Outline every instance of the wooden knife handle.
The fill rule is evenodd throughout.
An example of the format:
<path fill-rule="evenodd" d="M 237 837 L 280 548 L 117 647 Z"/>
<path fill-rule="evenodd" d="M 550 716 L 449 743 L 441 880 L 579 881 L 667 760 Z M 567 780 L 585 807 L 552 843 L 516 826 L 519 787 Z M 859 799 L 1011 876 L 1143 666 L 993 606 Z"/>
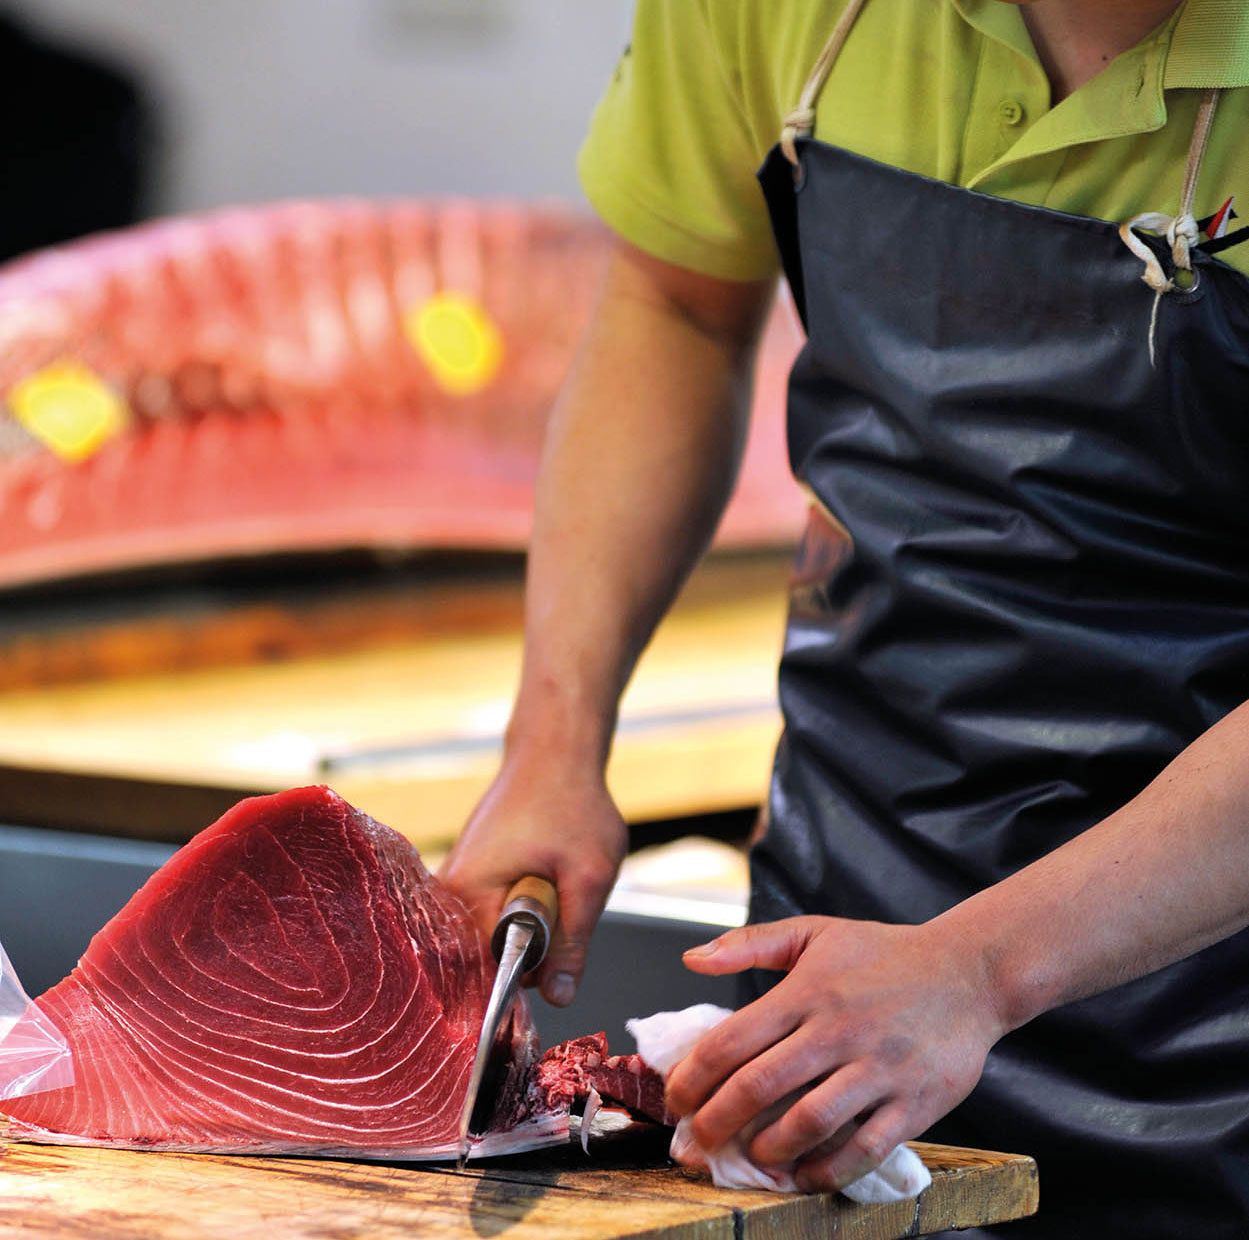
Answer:
<path fill-rule="evenodd" d="M 534 935 L 523 962 L 526 973 L 536 969 L 544 958 L 558 920 L 559 905 L 557 889 L 550 881 L 535 875 L 521 877 L 509 890 L 491 940 L 491 947 L 496 960 L 500 957 L 508 926 L 513 921 L 524 920 L 533 926 Z"/>

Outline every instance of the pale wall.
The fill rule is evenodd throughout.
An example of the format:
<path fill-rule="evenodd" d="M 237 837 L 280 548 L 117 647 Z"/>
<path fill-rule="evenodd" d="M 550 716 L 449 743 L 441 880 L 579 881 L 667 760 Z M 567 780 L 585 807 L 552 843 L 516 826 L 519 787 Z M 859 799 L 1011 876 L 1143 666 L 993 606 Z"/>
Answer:
<path fill-rule="evenodd" d="M 21 0 L 8 6 L 41 28 L 116 51 L 148 69 L 165 100 L 171 137 L 157 206 L 164 211 L 302 195 L 407 193 L 579 197 L 572 163 L 590 111 L 627 38 L 631 0 Z"/>

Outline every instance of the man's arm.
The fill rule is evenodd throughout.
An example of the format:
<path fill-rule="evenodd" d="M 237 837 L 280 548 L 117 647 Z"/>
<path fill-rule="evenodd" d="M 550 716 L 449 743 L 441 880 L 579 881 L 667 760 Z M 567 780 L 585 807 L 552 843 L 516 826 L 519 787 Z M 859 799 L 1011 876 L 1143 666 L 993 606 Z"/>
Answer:
<path fill-rule="evenodd" d="M 698 973 L 725 974 L 756 966 L 789 971 L 773 990 L 710 1032 L 669 1078 L 669 1102 L 678 1113 L 695 1112 L 694 1133 L 712 1151 L 773 1102 L 814 1081 L 817 1085 L 753 1140 L 749 1153 L 762 1166 L 803 1160 L 798 1181 L 807 1188 L 840 1187 L 874 1167 L 896 1143 L 916 1137 L 966 1095 L 979 1077 L 988 1048 L 1003 1034 L 1048 1010 L 1156 970 L 1249 925 L 1249 707 L 1246 703 L 1197 739 L 1129 804 L 1055 851 L 921 926 L 891 926 L 821 917 L 796 918 L 731 932 L 685 959 Z"/>
<path fill-rule="evenodd" d="M 625 850 L 626 830 L 605 788 L 604 773 L 619 699 L 637 658 L 686 575 L 706 547 L 733 488 L 748 423 L 753 358 L 774 282 L 737 283 L 705 277 L 657 260 L 620 241 L 611 260 L 602 296 L 547 430 L 527 570 L 524 661 L 521 682 L 507 732 L 502 768 L 447 860 L 441 876 L 468 900 L 482 925 L 491 926 L 509 883 L 530 871 L 554 880 L 560 895 L 560 926 L 538 980 L 546 998 L 559 1005 L 571 1001 L 583 968 L 588 941 Z"/>

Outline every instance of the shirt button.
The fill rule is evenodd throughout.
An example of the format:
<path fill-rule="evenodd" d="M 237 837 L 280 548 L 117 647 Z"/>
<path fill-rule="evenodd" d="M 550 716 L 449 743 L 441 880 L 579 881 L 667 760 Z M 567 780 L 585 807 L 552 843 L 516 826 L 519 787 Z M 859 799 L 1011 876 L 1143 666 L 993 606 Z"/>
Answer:
<path fill-rule="evenodd" d="M 1019 124 L 1024 116 L 1024 108 L 1017 100 L 1008 99 L 1002 101 L 998 106 L 998 112 L 999 118 L 1003 124 L 1013 126 Z"/>

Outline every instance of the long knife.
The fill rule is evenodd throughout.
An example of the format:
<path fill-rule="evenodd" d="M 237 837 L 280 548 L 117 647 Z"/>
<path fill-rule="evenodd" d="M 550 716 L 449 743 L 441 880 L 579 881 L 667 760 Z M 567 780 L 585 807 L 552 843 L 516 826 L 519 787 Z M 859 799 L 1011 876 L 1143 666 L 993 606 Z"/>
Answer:
<path fill-rule="evenodd" d="M 526 876 L 518 881 L 509 891 L 491 939 L 491 950 L 499 964 L 481 1028 L 475 1059 L 459 1124 L 459 1167 L 463 1167 L 470 1150 L 470 1125 L 483 1100 L 480 1096 L 492 1050 L 510 1014 L 522 977 L 538 967 L 545 957 L 558 918 L 558 896 L 555 888 L 548 880 L 535 876 Z"/>

